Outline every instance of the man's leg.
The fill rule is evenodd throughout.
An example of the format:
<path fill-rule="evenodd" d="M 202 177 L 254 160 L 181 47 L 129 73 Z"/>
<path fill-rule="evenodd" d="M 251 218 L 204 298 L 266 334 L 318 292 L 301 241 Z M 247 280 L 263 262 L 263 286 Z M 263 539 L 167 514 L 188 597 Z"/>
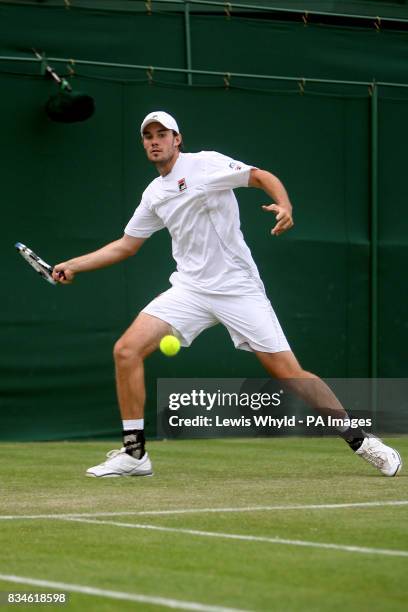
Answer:
<path fill-rule="evenodd" d="M 171 325 L 158 318 L 142 312 L 116 343 L 114 349 L 117 394 L 123 425 L 123 450 L 113 455 L 105 462 L 88 470 L 87 475 L 94 476 L 148 475 L 152 473 L 150 460 L 145 452 L 144 421 L 145 386 L 143 360 L 158 348 L 161 338 L 171 332 Z"/>
<path fill-rule="evenodd" d="M 267 371 L 272 377 L 280 379 L 287 379 L 287 383 L 290 388 L 324 416 L 330 416 L 334 418 L 344 420 L 349 418 L 347 413 L 331 389 L 317 376 L 304 370 L 298 362 L 294 354 L 290 351 L 271 353 L 256 351 L 256 356 Z M 345 425 L 338 428 L 339 433 L 354 451 L 364 459 L 376 467 L 386 476 L 397 476 L 402 466 L 402 462 L 398 452 L 382 443 L 379 439 L 368 435 L 360 428 L 352 428 Z"/>
<path fill-rule="evenodd" d="M 287 379 L 287 384 L 294 392 L 305 400 L 307 404 L 312 406 L 324 416 L 330 416 L 337 419 L 347 419 L 348 415 L 338 399 L 325 382 L 315 375 L 305 370 L 301 367 L 294 354 L 290 351 L 283 351 L 274 353 L 258 352 L 258 350 L 255 354 L 263 366 L 272 377 L 280 379 Z M 361 434 L 361 438 L 365 437 Z"/>
<path fill-rule="evenodd" d="M 161 319 L 142 312 L 116 343 L 114 349 L 117 394 L 122 420 L 143 419 L 144 415 L 145 392 L 143 360 L 158 348 L 161 338 L 171 332 L 171 326 Z"/>

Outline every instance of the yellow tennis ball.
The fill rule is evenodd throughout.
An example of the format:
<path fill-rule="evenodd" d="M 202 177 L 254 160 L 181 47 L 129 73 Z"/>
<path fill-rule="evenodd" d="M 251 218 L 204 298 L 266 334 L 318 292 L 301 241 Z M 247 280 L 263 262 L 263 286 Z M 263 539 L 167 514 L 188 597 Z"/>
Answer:
<path fill-rule="evenodd" d="M 175 355 L 179 352 L 180 348 L 180 342 L 176 336 L 172 335 L 166 335 L 161 339 L 160 344 L 160 349 L 163 354 L 170 357 Z"/>

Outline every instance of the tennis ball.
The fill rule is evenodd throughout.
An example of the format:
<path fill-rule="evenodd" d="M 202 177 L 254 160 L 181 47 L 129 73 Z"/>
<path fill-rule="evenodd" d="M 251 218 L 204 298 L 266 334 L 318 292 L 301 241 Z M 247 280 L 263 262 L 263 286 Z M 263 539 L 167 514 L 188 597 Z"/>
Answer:
<path fill-rule="evenodd" d="M 161 339 L 160 344 L 160 349 L 163 354 L 170 357 L 175 355 L 179 352 L 180 348 L 180 342 L 176 336 L 172 335 L 166 335 Z"/>

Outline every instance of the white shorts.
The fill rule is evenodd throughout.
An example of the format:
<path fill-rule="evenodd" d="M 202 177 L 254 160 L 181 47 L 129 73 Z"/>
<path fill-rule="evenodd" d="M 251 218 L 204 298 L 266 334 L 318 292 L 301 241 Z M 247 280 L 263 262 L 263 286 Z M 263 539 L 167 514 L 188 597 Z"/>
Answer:
<path fill-rule="evenodd" d="M 259 351 L 271 353 L 291 350 L 270 302 L 262 292 L 252 295 L 244 295 L 210 294 L 175 286 L 161 294 L 145 307 L 142 312 L 152 315 L 170 324 L 173 329 L 173 333 L 180 339 L 182 346 L 189 346 L 202 331 L 219 323 L 223 324 L 227 329 L 236 348 L 251 351 Z"/>

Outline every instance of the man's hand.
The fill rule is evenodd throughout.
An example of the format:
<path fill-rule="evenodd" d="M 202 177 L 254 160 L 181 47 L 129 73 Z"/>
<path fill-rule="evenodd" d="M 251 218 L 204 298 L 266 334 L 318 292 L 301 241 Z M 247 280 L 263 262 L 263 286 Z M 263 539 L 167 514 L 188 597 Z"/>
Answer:
<path fill-rule="evenodd" d="M 267 211 L 275 213 L 277 222 L 270 234 L 278 236 L 292 227 L 293 227 L 292 206 L 285 188 L 281 181 L 274 175 L 267 171 L 256 168 L 252 168 L 250 174 L 248 186 L 262 189 L 278 204 L 274 203 L 269 205 L 263 205 L 262 208 Z"/>
<path fill-rule="evenodd" d="M 70 266 L 70 262 L 64 262 L 54 266 L 52 276 L 55 281 L 62 284 L 71 284 L 74 279 L 75 273 Z"/>
<path fill-rule="evenodd" d="M 271 231 L 271 234 L 277 236 L 281 234 L 291 228 L 292 228 L 294 224 L 292 216 L 292 209 L 291 205 L 283 205 L 272 204 L 268 205 L 262 205 L 263 210 L 271 212 L 276 213 L 276 224 Z"/>

